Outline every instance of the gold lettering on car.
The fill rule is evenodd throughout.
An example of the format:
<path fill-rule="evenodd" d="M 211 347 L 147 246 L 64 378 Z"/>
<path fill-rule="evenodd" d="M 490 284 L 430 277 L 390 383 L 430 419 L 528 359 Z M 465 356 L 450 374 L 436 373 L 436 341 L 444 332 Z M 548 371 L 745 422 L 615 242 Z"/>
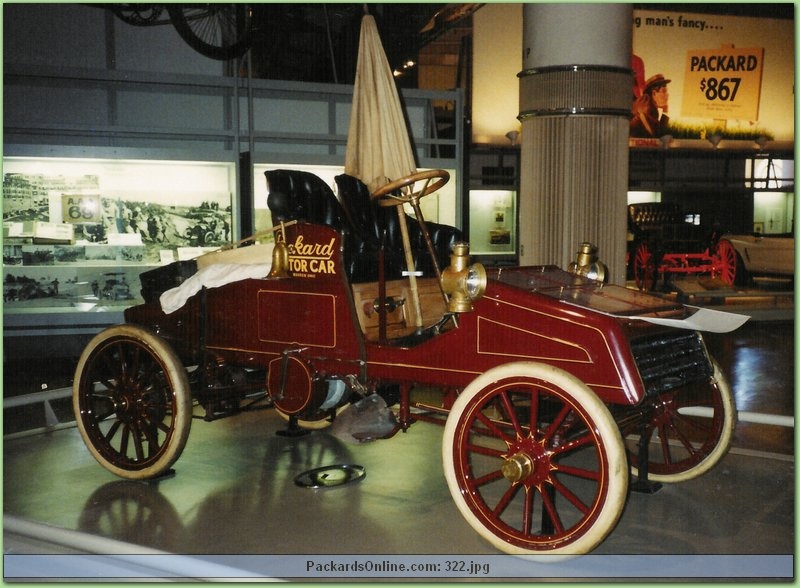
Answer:
<path fill-rule="evenodd" d="M 303 234 L 297 236 L 294 242 L 288 245 L 289 253 L 289 269 L 294 277 L 314 277 L 319 274 L 335 274 L 335 262 L 333 258 L 335 249 L 335 237 L 326 243 L 315 242 L 311 243 L 305 241 Z"/>

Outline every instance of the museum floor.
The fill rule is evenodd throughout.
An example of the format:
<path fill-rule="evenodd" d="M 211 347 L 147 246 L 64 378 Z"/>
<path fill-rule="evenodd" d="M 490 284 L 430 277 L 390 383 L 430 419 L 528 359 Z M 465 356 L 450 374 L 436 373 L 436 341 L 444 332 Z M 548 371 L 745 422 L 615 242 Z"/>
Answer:
<path fill-rule="evenodd" d="M 441 467 L 442 427 L 421 422 L 390 439 L 355 445 L 321 431 L 295 439 L 274 434 L 286 425 L 273 411 L 264 409 L 213 422 L 195 421 L 185 450 L 175 466 L 176 475 L 155 482 L 127 482 L 116 478 L 96 464 L 73 427 L 4 441 L 4 553 L 97 553 L 94 546 L 119 541 L 130 546 L 192 556 L 211 554 L 454 554 L 490 555 L 499 553 L 467 525 L 449 494 Z M 593 554 L 794 554 L 794 430 L 790 427 L 739 422 L 730 453 L 713 470 L 697 479 L 664 487 L 654 495 L 631 493 L 617 526 Z M 752 320 L 733 334 L 707 336 L 709 348 L 728 374 L 739 412 L 786 416 L 794 415 L 794 322 L 789 311 L 781 320 Z M 315 467 L 341 463 L 363 465 L 367 474 L 361 482 L 316 491 L 293 484 L 296 475 Z M 22 374 L 15 379 L 6 374 L 6 397 L 14 393 L 7 385 L 26 381 Z"/>

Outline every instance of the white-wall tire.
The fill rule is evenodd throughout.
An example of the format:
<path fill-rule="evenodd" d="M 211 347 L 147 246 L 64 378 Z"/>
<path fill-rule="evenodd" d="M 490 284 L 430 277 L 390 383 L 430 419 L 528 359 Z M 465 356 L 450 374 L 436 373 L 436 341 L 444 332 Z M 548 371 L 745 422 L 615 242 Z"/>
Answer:
<path fill-rule="evenodd" d="M 192 419 L 192 398 L 186 370 L 169 344 L 161 338 L 141 326 L 125 324 L 106 329 L 94 337 L 83 351 L 76 369 L 73 386 L 73 408 L 79 432 L 91 454 L 105 468 L 118 476 L 129 479 L 145 479 L 158 476 L 166 472 L 180 456 L 187 441 Z"/>
<path fill-rule="evenodd" d="M 616 525 L 626 500 L 629 476 L 627 459 L 619 430 L 608 409 L 588 387 L 575 377 L 555 367 L 535 362 L 515 362 L 493 368 L 473 380 L 457 398 L 446 423 L 443 441 L 443 464 L 448 487 L 460 512 L 470 526 L 502 552 L 516 555 L 569 556 L 587 553 L 596 547 Z M 526 421 L 536 420 L 536 427 L 527 426 Z M 553 508 L 542 506 L 549 501 Z"/>
<path fill-rule="evenodd" d="M 713 376 L 706 382 L 699 383 L 671 392 L 658 400 L 656 413 L 648 427 L 658 435 L 654 444 L 651 438 L 648 465 L 648 480 L 665 483 L 679 483 L 699 477 L 714 467 L 727 453 L 731 444 L 737 420 L 737 411 L 731 390 L 726 378 L 716 362 L 712 360 Z M 631 468 L 633 476 L 638 476 L 638 442 L 640 435 L 634 428 L 625 434 L 625 440 L 631 455 Z"/>

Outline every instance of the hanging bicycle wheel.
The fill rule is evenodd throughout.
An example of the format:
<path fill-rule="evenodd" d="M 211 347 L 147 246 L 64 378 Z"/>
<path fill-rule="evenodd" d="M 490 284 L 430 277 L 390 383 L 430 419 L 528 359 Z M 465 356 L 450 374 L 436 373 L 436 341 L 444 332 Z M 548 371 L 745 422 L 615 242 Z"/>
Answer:
<path fill-rule="evenodd" d="M 250 47 L 252 39 L 252 11 L 249 4 L 174 4 L 168 6 L 170 19 L 177 32 L 191 47 L 206 57 L 218 60 L 234 59 L 243 55 Z"/>

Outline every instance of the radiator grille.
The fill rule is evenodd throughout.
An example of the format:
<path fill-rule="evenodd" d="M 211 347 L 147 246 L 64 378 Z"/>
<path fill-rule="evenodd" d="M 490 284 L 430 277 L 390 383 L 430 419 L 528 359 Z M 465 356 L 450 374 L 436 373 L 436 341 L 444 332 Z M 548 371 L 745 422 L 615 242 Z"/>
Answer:
<path fill-rule="evenodd" d="M 713 369 L 700 335 L 696 332 L 675 330 L 675 332 L 667 332 L 632 340 L 631 347 L 638 369 L 644 383 L 647 395 L 655 395 L 684 385 L 688 383 L 708 379 L 713 373 Z"/>

